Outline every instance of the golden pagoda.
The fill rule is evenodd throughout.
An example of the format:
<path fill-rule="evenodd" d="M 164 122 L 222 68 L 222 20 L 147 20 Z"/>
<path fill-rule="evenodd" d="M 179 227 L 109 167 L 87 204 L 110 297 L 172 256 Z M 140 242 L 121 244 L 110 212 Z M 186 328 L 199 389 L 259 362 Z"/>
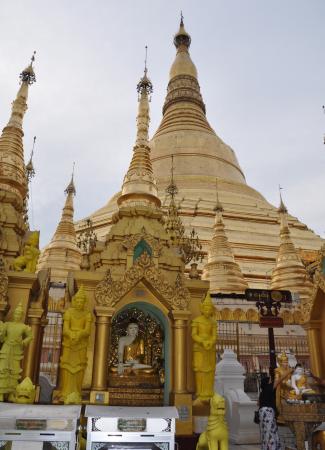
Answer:
<path fill-rule="evenodd" d="M 31 63 L 20 74 L 21 85 L 18 91 L 16 98 L 13 102 L 11 115 L 7 125 L 3 129 L 0 139 L 0 157 L 1 161 L 0 184 L 0 224 L 1 228 L 0 245 L 0 254 L 5 257 L 6 265 L 10 265 L 16 257 L 20 254 L 25 233 L 28 229 L 28 225 L 25 221 L 25 216 L 27 204 L 27 184 L 26 169 L 24 161 L 23 136 L 23 120 L 27 107 L 27 103 L 29 86 L 33 84 L 36 79 L 33 67 L 34 55 L 32 56 Z"/>
<path fill-rule="evenodd" d="M 205 106 L 200 91 L 196 68 L 189 55 L 191 36 L 185 31 L 183 19 L 174 40 L 177 51 L 171 70 L 162 122 L 149 142 L 149 99 L 153 90 L 146 66 L 137 88 L 138 96 L 137 131 L 130 164 L 123 180 L 121 190 L 106 206 L 90 216 L 99 239 L 94 239 L 83 254 L 78 247 L 73 221 L 75 186 L 72 178 L 65 192 L 67 196 L 59 223 L 51 241 L 41 253 L 37 274 L 26 265 L 25 250 L 38 256 L 36 245 L 38 234 L 30 232 L 25 220 L 27 188 L 22 139 L 22 121 L 26 108 L 28 87 L 35 79 L 32 63 L 21 75 L 22 85 L 13 104 L 12 115 L 0 139 L 0 153 L 3 161 L 0 177 L 1 204 L 0 277 L 0 318 L 10 322 L 18 303 L 22 321 L 29 325 L 33 336 L 24 355 L 21 373 L 39 389 L 39 374 L 49 374 L 54 392 L 49 403 L 84 403 L 118 405 L 176 405 L 184 414 L 177 424 L 177 434 L 193 434 L 193 416 L 201 416 L 202 408 L 192 400 L 207 401 L 212 391 L 217 344 L 216 320 L 257 327 L 258 313 L 242 295 L 247 287 L 268 287 L 269 278 L 273 289 L 286 289 L 299 294 L 299 302 L 294 313 L 285 312 L 306 328 L 311 349 L 311 363 L 319 375 L 324 374 L 324 359 L 320 356 L 324 347 L 324 306 L 324 251 L 319 252 L 322 240 L 288 213 L 282 201 L 278 211 L 256 191 L 247 185 L 233 150 L 221 141 L 207 121 Z M 186 241 L 191 244 L 192 226 L 198 234 L 208 259 L 200 262 L 199 271 L 190 272 L 180 246 Z M 321 255 L 315 273 L 305 269 L 297 248 Z M 206 357 L 209 361 L 209 396 L 201 383 L 206 377 Z M 221 295 L 217 301 L 224 308 L 216 310 L 208 292 Z M 162 205 L 166 189 L 171 195 L 170 206 Z M 215 201 L 215 182 L 218 181 L 217 205 Z M 83 232 L 84 224 L 78 223 L 77 232 Z M 170 161 L 172 161 L 172 177 L 170 181 Z"/>
<path fill-rule="evenodd" d="M 73 174 L 70 182 L 65 190 L 66 198 L 65 204 L 62 211 L 62 217 L 52 238 L 50 243 L 43 249 L 38 262 L 38 270 L 45 269 L 51 269 L 51 281 L 62 282 L 66 281 L 69 271 L 74 270 L 79 270 L 81 262 L 81 252 L 77 244 L 76 234 L 74 226 L 73 217 L 74 213 L 73 198 L 76 193 L 73 177 Z"/>
<path fill-rule="evenodd" d="M 278 209 L 280 217 L 280 244 L 275 267 L 272 273 L 271 285 L 271 289 L 284 289 L 289 290 L 294 294 L 298 294 L 299 298 L 302 303 L 310 297 L 312 289 L 312 283 L 306 270 L 291 239 L 290 231 L 287 220 L 287 216 L 288 212 L 281 197 L 280 205 Z"/>
<path fill-rule="evenodd" d="M 216 215 L 214 228 L 214 232 L 208 253 L 207 263 L 204 267 L 203 278 L 209 280 L 210 284 L 210 293 L 216 293 L 220 292 L 227 293 L 243 293 L 248 287 L 248 285 L 244 278 L 239 266 L 234 260 L 234 256 L 226 235 L 222 216 L 223 208 L 219 200 L 218 194 L 217 193 Z"/>
<path fill-rule="evenodd" d="M 183 19 L 174 38 L 176 57 L 171 67 L 161 123 L 150 142 L 152 166 L 158 189 L 158 196 L 163 203 L 166 188 L 170 180 L 170 163 L 172 155 L 174 160 L 174 176 L 178 189 L 176 201 L 180 206 L 178 211 L 188 233 L 194 227 L 207 255 L 214 232 L 215 210 L 215 183 L 217 178 L 219 189 L 219 196 L 223 206 L 223 221 L 235 261 L 238 265 L 246 283 L 252 288 L 266 288 L 275 264 L 280 242 L 278 230 L 279 222 L 277 208 L 267 202 L 261 194 L 247 184 L 242 170 L 239 165 L 234 151 L 220 139 L 208 122 L 206 115 L 206 108 L 200 92 L 197 70 L 189 54 L 191 38 L 184 28 Z M 322 240 L 296 218 L 288 215 L 287 220 L 290 227 L 292 241 L 299 250 L 314 253 L 320 248 Z M 113 217 L 117 210 L 118 192 L 108 202 L 105 206 L 92 214 L 91 218 L 99 240 L 104 240 L 113 222 Z M 84 226 L 82 221 L 76 224 L 77 233 L 81 232 Z M 202 264 L 199 269 L 204 269 Z"/>

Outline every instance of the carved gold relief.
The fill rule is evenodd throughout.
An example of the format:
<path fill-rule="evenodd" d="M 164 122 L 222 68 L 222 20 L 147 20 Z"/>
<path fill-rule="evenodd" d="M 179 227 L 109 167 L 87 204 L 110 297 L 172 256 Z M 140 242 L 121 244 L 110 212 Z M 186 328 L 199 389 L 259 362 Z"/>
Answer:
<path fill-rule="evenodd" d="M 304 323 L 308 322 L 311 318 L 311 314 L 314 303 L 317 295 L 318 289 L 321 289 L 324 293 L 325 291 L 325 280 L 324 276 L 321 272 L 321 263 L 320 261 L 319 267 L 316 271 L 316 272 L 313 279 L 313 287 L 311 295 L 306 299 L 301 300 L 301 312 L 303 317 L 303 321 Z"/>
<path fill-rule="evenodd" d="M 143 227 L 140 233 L 130 236 L 126 236 L 125 240 L 123 241 L 123 245 L 128 251 L 128 252 L 132 253 L 135 247 L 141 240 L 145 240 L 152 249 L 154 257 L 158 257 L 162 254 L 161 253 L 163 247 L 159 239 L 154 238 L 152 235 L 147 234 L 145 227 Z"/>
<path fill-rule="evenodd" d="M 97 305 L 104 306 L 108 306 L 112 307 L 128 292 L 140 281 L 144 278 L 155 289 L 168 304 L 171 309 L 177 309 L 184 310 L 188 309 L 190 299 L 190 295 L 188 289 L 184 285 L 182 276 L 179 274 L 174 285 L 169 284 L 160 270 L 154 264 L 148 253 L 144 252 L 136 261 L 131 268 L 126 271 L 124 276 L 118 280 L 113 280 L 110 271 L 108 270 L 103 280 L 97 286 L 95 292 L 95 300 Z"/>

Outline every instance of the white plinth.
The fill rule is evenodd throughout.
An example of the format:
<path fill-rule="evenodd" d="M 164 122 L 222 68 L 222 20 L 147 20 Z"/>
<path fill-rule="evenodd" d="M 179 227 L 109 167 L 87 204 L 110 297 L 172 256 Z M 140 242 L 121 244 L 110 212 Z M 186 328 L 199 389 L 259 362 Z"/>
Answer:
<path fill-rule="evenodd" d="M 80 416 L 80 406 L 33 405 L 21 405 L 9 403 L 0 403 L 0 450 L 7 442 L 11 442 L 11 450 L 42 450 L 44 443 L 51 443 L 52 449 L 63 450 L 74 450 L 76 445 L 76 440 L 77 422 Z M 21 429 L 29 427 L 31 429 Z"/>
<path fill-rule="evenodd" d="M 226 419 L 228 424 L 229 434 L 229 439 L 231 443 L 240 444 L 256 444 L 260 442 L 259 426 L 253 422 L 254 412 L 257 408 L 256 402 L 252 401 L 244 391 L 244 378 L 245 369 L 238 361 L 235 353 L 229 349 L 225 349 L 222 359 L 216 367 L 215 390 L 226 399 Z"/>
<path fill-rule="evenodd" d="M 153 442 L 160 450 L 174 450 L 175 420 L 179 416 L 176 407 L 144 407 L 94 406 L 90 405 L 86 407 L 85 415 L 87 418 L 87 450 L 99 450 L 103 448 L 107 450 L 111 448 L 131 449 L 143 450 L 150 449 Z"/>

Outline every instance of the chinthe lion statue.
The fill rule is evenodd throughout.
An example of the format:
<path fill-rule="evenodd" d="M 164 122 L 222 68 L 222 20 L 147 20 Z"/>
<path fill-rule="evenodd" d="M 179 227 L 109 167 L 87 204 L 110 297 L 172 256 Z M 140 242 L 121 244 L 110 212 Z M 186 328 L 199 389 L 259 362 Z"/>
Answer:
<path fill-rule="evenodd" d="M 196 450 L 228 450 L 228 429 L 227 424 L 225 420 L 225 399 L 216 392 L 210 401 L 210 413 L 206 430 L 200 435 L 196 448 Z"/>

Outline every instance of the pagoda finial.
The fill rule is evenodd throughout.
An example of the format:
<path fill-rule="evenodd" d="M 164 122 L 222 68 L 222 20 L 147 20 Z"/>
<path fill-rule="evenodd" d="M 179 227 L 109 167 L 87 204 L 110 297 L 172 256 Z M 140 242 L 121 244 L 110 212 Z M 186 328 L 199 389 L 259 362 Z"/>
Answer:
<path fill-rule="evenodd" d="M 184 17 L 181 9 L 180 18 L 181 16 L 180 22 L 180 26 L 183 27 L 184 27 L 184 20 L 183 22 Z"/>
<path fill-rule="evenodd" d="M 69 194 L 76 195 L 76 191 L 74 183 L 74 176 L 75 162 L 73 162 L 73 165 L 71 178 L 70 182 L 64 192 L 68 195 Z"/>
<path fill-rule="evenodd" d="M 153 93 L 153 86 L 151 80 L 148 78 L 147 73 L 148 72 L 147 65 L 147 54 L 148 46 L 145 46 L 145 49 L 144 74 L 137 85 L 137 91 L 139 95 L 139 101 L 141 101 L 141 96 L 144 92 L 148 96 Z M 150 101 L 150 98 L 148 97 L 148 101 Z"/>
<path fill-rule="evenodd" d="M 279 185 L 279 189 L 280 203 L 278 210 L 279 213 L 286 213 L 284 214 L 288 213 L 288 211 L 284 203 L 282 197 L 282 193 L 280 192 L 284 189 Z"/>
<path fill-rule="evenodd" d="M 145 62 L 144 60 L 145 66 L 144 71 L 146 74 L 147 70 L 147 53 L 148 47 L 146 44 L 145 49 Z"/>
<path fill-rule="evenodd" d="M 173 200 L 174 200 L 175 196 L 178 192 L 178 189 L 174 181 L 174 155 L 171 155 L 171 179 L 169 184 L 166 189 L 166 193 L 170 195 Z"/>
<path fill-rule="evenodd" d="M 214 211 L 219 212 L 217 213 L 222 213 L 224 209 L 219 199 L 218 184 L 218 180 L 216 177 L 216 205 L 214 209 Z"/>
<path fill-rule="evenodd" d="M 33 84 L 36 80 L 35 74 L 33 68 L 33 64 L 35 60 L 35 57 L 36 51 L 34 51 L 31 58 L 31 61 L 28 67 L 21 72 L 20 77 L 22 83 L 26 83 L 29 85 Z"/>
<path fill-rule="evenodd" d="M 189 48 L 191 43 L 191 39 L 190 35 L 186 32 L 184 25 L 184 17 L 182 11 L 181 12 L 181 17 L 179 30 L 174 37 L 174 45 L 175 45 L 177 49 L 182 49 L 184 50 Z"/>
<path fill-rule="evenodd" d="M 30 158 L 26 166 L 26 173 L 27 181 L 29 184 L 31 180 L 35 175 L 35 171 L 33 163 L 33 157 L 35 146 L 36 140 L 36 136 L 34 136 L 33 141 L 32 149 L 31 153 Z"/>

